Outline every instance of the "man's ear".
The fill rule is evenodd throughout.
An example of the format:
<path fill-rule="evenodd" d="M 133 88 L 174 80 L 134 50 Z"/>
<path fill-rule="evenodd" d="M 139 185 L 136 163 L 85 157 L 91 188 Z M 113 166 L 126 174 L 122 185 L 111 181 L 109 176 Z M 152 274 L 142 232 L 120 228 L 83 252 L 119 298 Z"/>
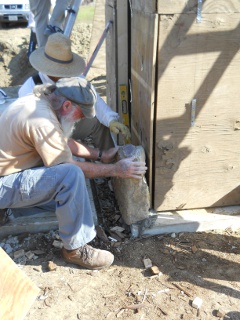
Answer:
<path fill-rule="evenodd" d="M 67 100 L 62 104 L 61 111 L 62 109 L 62 115 L 65 115 L 72 111 L 72 105 L 71 101 Z"/>

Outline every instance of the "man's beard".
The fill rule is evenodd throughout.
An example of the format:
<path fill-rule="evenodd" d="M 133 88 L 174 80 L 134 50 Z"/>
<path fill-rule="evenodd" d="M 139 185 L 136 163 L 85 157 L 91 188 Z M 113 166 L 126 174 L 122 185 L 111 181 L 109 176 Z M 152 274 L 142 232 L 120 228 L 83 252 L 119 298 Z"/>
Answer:
<path fill-rule="evenodd" d="M 80 121 L 82 119 L 74 120 L 73 119 L 73 112 L 65 116 L 62 116 L 60 121 L 62 128 L 64 134 L 66 138 L 69 138 L 72 134 L 72 132 L 74 128 L 75 123 Z"/>

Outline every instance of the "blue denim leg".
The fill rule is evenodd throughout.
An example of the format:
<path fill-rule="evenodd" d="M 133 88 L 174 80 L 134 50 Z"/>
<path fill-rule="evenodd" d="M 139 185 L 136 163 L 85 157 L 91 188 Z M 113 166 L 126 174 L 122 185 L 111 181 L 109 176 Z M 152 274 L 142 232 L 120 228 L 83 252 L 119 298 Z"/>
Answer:
<path fill-rule="evenodd" d="M 94 227 L 93 217 L 85 181 L 84 175 L 81 169 L 72 164 L 61 164 L 53 167 L 42 167 L 24 170 L 25 171 L 5 176 L 0 178 L 0 208 L 26 208 L 45 205 L 52 201 L 56 203 L 56 214 L 59 224 L 59 233 L 65 248 L 70 250 L 75 249 L 91 241 L 96 235 Z"/>

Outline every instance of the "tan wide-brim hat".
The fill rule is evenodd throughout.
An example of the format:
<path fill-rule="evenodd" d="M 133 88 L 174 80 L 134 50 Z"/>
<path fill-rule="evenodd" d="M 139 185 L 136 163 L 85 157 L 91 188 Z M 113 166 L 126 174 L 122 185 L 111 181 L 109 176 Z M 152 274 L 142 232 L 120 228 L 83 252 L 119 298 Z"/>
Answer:
<path fill-rule="evenodd" d="M 29 60 L 31 64 L 36 70 L 41 72 L 49 76 L 58 77 L 73 77 L 78 76 L 85 70 L 86 64 L 83 58 L 76 54 L 71 51 L 71 42 L 69 38 L 61 33 L 54 33 L 48 37 L 45 47 L 41 47 L 37 49 L 30 55 Z"/>

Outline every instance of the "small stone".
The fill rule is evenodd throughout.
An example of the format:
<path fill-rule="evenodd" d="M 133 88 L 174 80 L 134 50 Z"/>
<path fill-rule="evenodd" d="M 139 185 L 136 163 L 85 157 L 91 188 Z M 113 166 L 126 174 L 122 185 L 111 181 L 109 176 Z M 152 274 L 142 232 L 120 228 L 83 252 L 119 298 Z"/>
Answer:
<path fill-rule="evenodd" d="M 49 271 L 55 271 L 57 269 L 57 265 L 52 261 L 49 261 L 48 263 L 48 267 Z"/>
<path fill-rule="evenodd" d="M 125 228 L 118 226 L 116 226 L 110 229 L 112 231 L 122 232 L 126 229 Z"/>
<path fill-rule="evenodd" d="M 202 300 L 201 298 L 197 297 L 193 300 L 192 305 L 192 307 L 198 309 L 200 309 L 201 306 L 203 301 Z"/>
<path fill-rule="evenodd" d="M 143 258 L 143 262 L 146 269 L 153 267 L 152 266 L 152 262 L 149 258 L 145 258 L 144 260 Z"/>
<path fill-rule="evenodd" d="M 63 248 L 63 243 L 61 241 L 55 240 L 54 241 L 52 245 L 55 247 L 60 249 Z"/>
<path fill-rule="evenodd" d="M 15 251 L 13 255 L 14 255 L 14 259 L 17 259 L 23 257 L 25 255 L 25 251 L 23 249 L 19 249 L 21 250 Z"/>
<path fill-rule="evenodd" d="M 13 249 L 12 249 L 11 245 L 6 243 L 7 244 L 4 244 L 3 248 L 6 252 L 7 254 L 12 253 Z"/>
<path fill-rule="evenodd" d="M 176 238 L 176 233 L 172 233 L 171 236 L 172 238 Z"/>
<path fill-rule="evenodd" d="M 198 250 L 198 249 L 194 244 L 192 247 L 192 252 L 195 254 Z"/>
<path fill-rule="evenodd" d="M 150 269 L 150 270 L 153 275 L 157 275 L 160 274 L 160 270 L 159 269 L 157 266 L 152 266 Z"/>
<path fill-rule="evenodd" d="M 28 259 L 29 260 L 33 259 L 34 257 L 34 253 L 31 251 L 29 251 L 25 253 L 25 255 Z"/>

